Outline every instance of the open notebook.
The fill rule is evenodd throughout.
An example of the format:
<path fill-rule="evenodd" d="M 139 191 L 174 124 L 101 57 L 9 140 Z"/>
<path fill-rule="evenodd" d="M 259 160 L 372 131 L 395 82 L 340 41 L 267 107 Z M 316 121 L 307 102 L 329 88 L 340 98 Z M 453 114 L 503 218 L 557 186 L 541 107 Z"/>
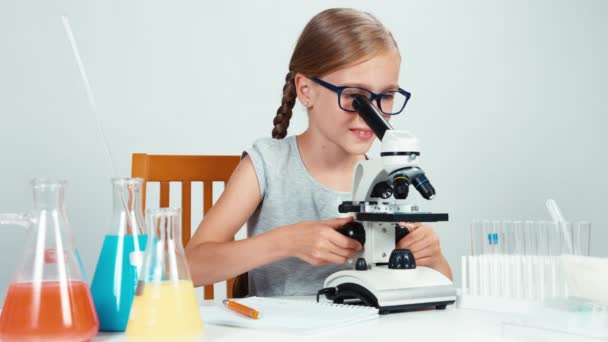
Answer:
<path fill-rule="evenodd" d="M 319 303 L 309 300 L 302 300 L 254 297 L 236 299 L 238 302 L 256 309 L 261 313 L 261 318 L 257 320 L 246 317 L 227 309 L 222 304 L 206 305 L 201 307 L 202 318 L 205 324 L 221 325 L 257 329 L 263 329 L 298 334 L 311 334 L 349 325 L 379 317 L 378 310 L 372 307 L 334 304 L 330 303 Z"/>

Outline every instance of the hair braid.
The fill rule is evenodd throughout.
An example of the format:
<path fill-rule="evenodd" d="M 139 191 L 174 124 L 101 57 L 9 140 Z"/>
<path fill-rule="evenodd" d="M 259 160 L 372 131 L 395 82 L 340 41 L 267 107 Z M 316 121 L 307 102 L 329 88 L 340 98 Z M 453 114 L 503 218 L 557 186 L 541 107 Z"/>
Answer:
<path fill-rule="evenodd" d="M 283 88 L 283 94 L 281 104 L 277 111 L 277 113 L 273 120 L 274 127 L 272 131 L 272 137 L 278 139 L 283 139 L 287 134 L 287 128 L 289 127 L 289 123 L 292 116 L 292 110 L 294 106 L 297 95 L 294 79 L 296 72 L 292 70 L 285 76 L 285 84 Z"/>

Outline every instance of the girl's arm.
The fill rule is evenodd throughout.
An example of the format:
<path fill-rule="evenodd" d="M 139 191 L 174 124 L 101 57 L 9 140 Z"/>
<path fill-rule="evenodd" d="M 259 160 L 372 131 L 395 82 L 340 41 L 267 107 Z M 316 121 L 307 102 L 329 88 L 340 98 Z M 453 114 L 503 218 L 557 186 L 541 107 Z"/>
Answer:
<path fill-rule="evenodd" d="M 207 213 L 186 248 L 186 253 L 192 278 L 195 286 L 205 285 L 228 279 L 262 265 L 290 257 L 297 257 L 314 265 L 330 263 L 343 263 L 350 257 L 354 256 L 361 247 L 359 243 L 342 235 L 334 230 L 350 220 L 350 218 L 303 222 L 277 228 L 251 238 L 232 242 L 233 237 L 254 212 L 261 201 L 258 179 L 250 157 L 246 156 L 237 166 L 218 201 Z"/>
<path fill-rule="evenodd" d="M 278 260 L 287 256 L 282 242 L 284 239 L 280 231 L 276 230 L 248 239 L 236 241 L 231 240 L 253 213 L 261 201 L 258 180 L 250 157 L 246 156 L 235 169 L 221 196 L 211 209 L 206 214 L 185 249 L 193 281 L 196 286 L 210 284 L 236 276 L 260 265 Z"/>

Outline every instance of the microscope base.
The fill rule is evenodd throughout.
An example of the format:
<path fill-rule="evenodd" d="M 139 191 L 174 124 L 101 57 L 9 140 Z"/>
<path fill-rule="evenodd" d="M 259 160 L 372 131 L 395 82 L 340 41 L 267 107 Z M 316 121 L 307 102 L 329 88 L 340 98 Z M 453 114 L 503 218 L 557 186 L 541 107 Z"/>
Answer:
<path fill-rule="evenodd" d="M 407 311 L 412 309 L 434 307 L 438 309 L 443 309 L 448 305 L 454 303 L 456 299 L 456 290 L 450 280 L 442 274 L 432 269 L 420 266 L 415 269 L 389 269 L 385 266 L 377 266 L 366 271 L 347 270 L 334 273 L 325 280 L 323 289 L 318 292 L 317 297 L 322 294 L 335 303 L 354 304 L 378 307 L 380 314 L 384 314 Z"/>

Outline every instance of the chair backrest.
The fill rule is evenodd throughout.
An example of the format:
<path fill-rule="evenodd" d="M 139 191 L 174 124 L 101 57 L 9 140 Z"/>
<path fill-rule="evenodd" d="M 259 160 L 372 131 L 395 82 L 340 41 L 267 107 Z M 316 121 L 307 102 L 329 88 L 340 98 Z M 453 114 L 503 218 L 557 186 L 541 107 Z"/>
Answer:
<path fill-rule="evenodd" d="M 182 187 L 181 193 L 182 219 L 182 242 L 185 247 L 191 236 L 191 182 L 203 182 L 203 214 L 206 214 L 213 204 L 213 182 L 221 182 L 225 184 L 240 161 L 240 156 L 223 156 L 161 155 L 133 154 L 132 161 L 132 177 L 142 178 L 144 180 L 143 193 L 144 211 L 145 209 L 146 187 L 147 182 L 160 182 L 160 207 L 169 207 L 169 196 L 170 182 L 180 182 Z M 233 297 L 233 286 L 235 278 L 231 278 L 226 282 L 228 299 Z M 213 285 L 207 285 L 204 290 L 206 299 L 213 299 Z"/>

